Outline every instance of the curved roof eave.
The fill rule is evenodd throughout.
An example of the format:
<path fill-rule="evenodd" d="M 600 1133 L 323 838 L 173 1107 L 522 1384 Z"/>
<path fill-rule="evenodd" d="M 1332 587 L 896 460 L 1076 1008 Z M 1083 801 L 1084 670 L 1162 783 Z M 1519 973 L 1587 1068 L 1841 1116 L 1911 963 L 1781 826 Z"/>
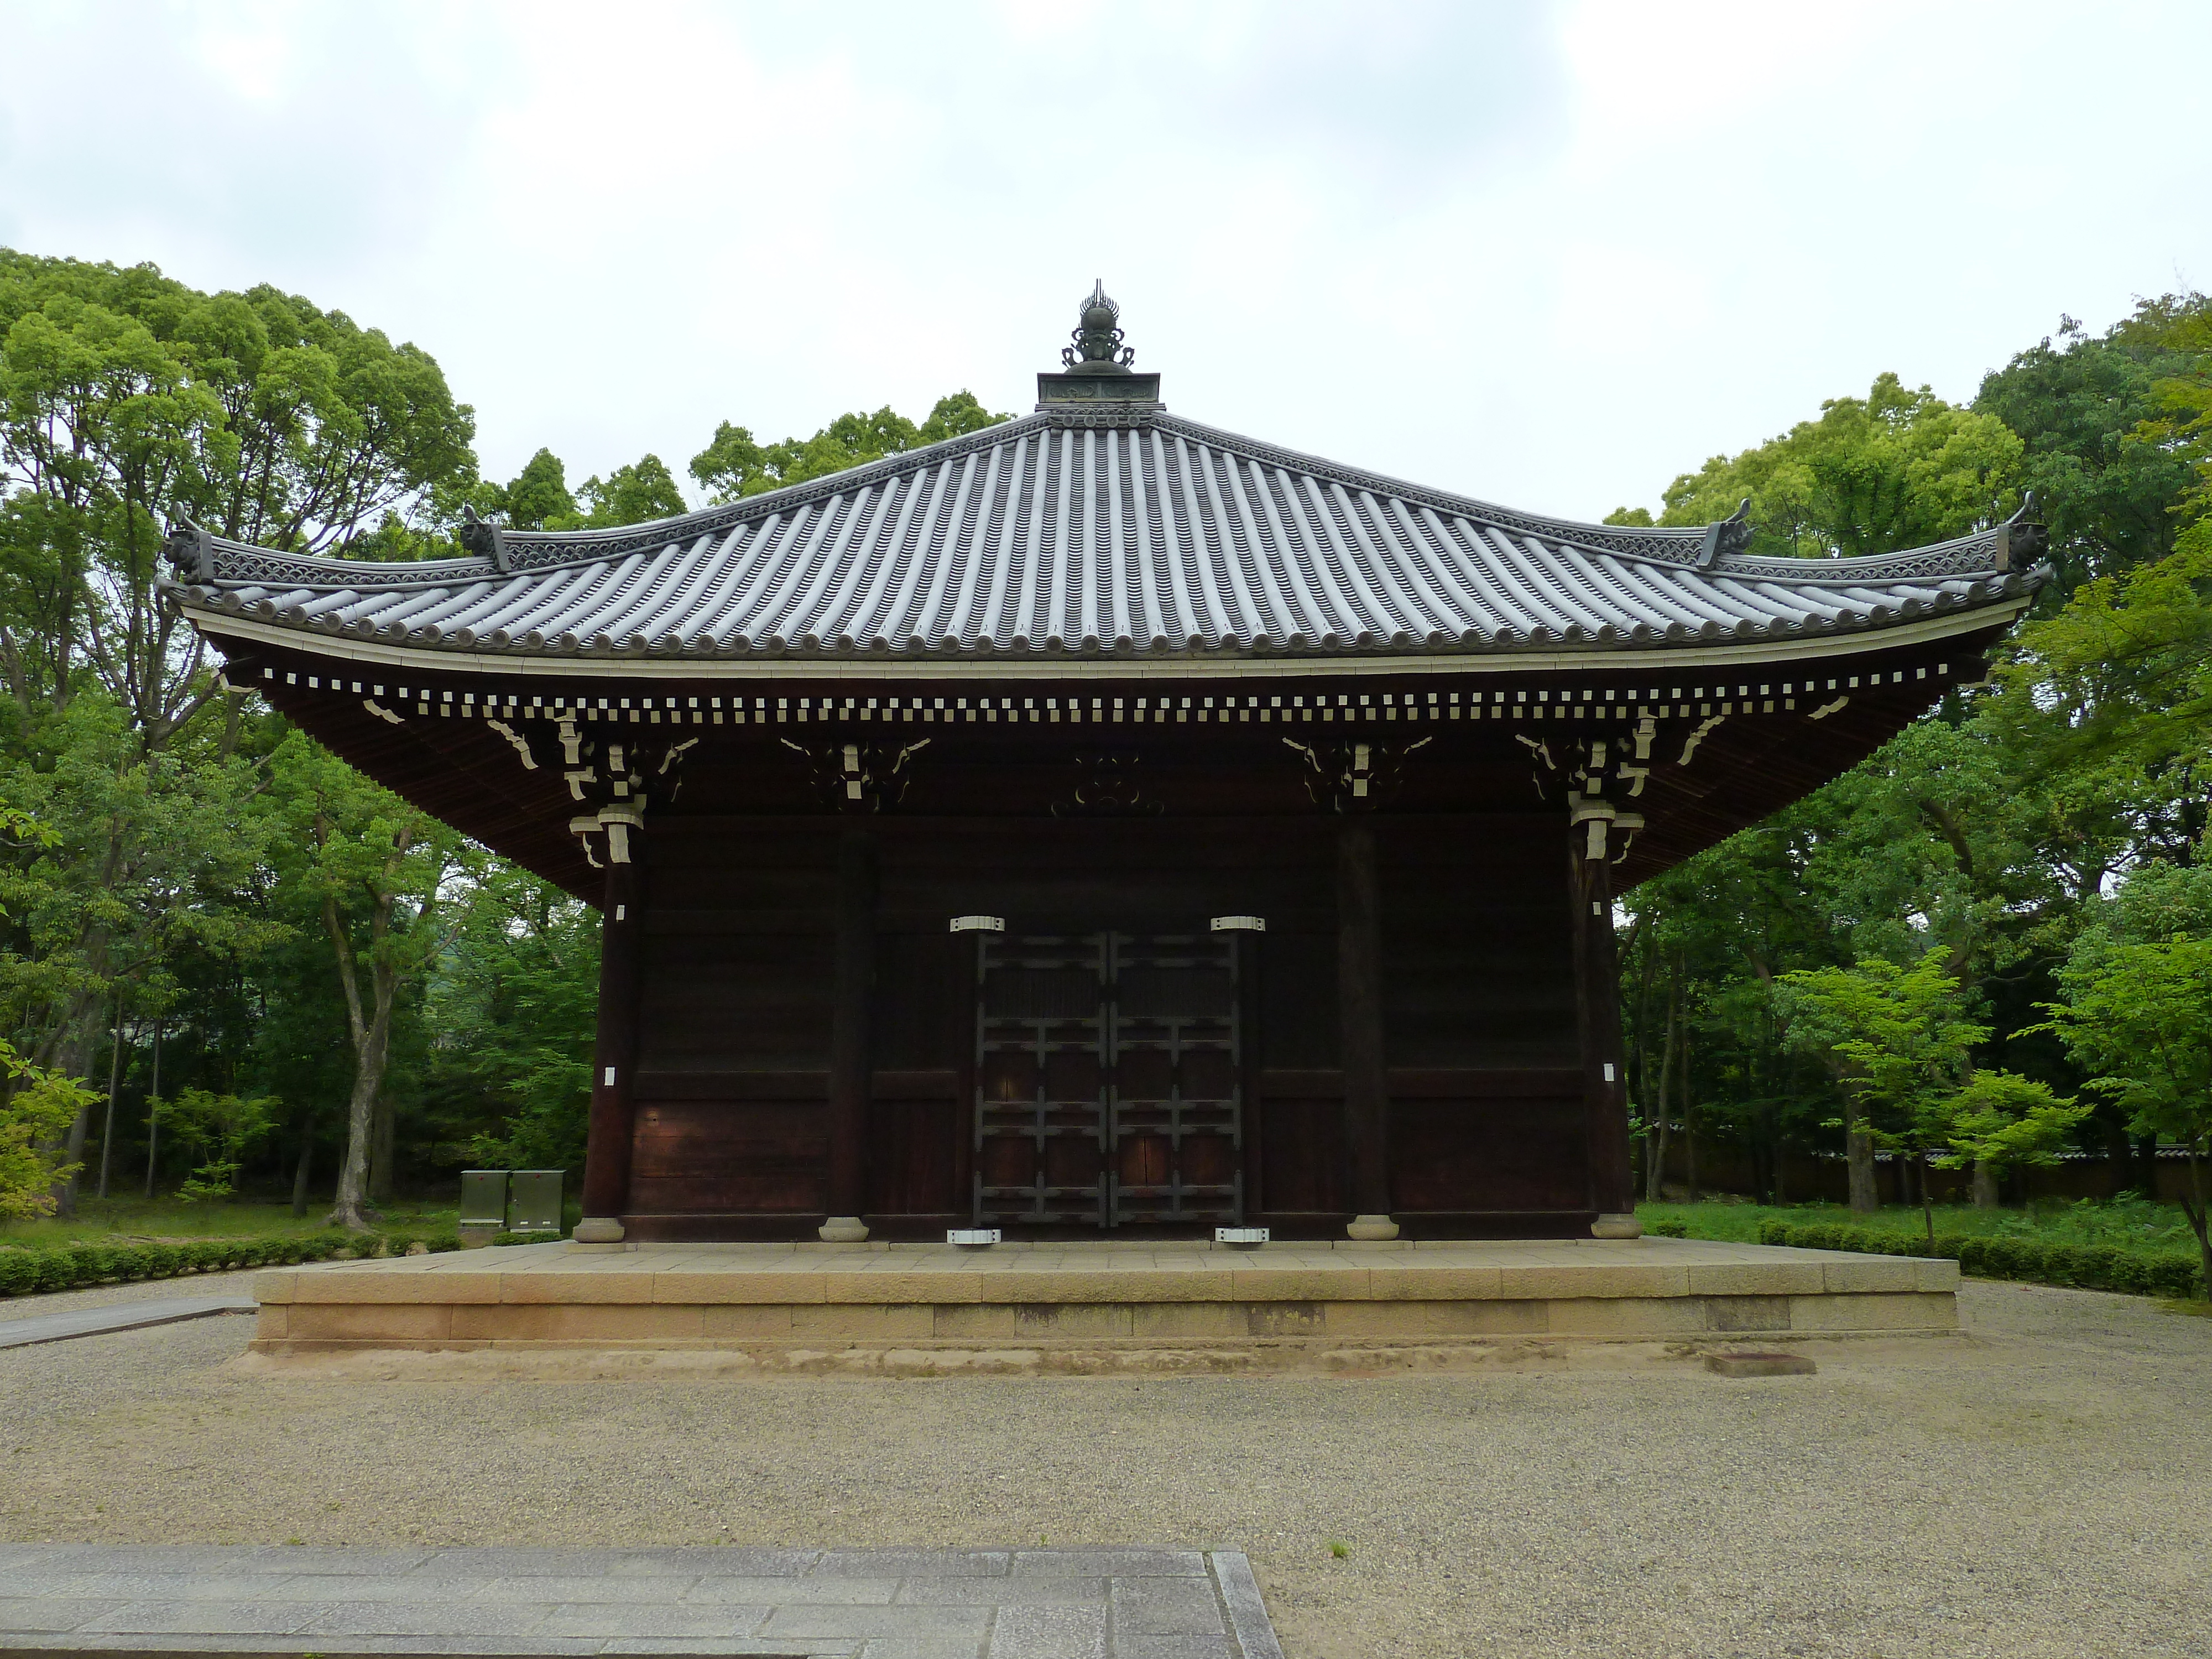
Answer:
<path fill-rule="evenodd" d="M 291 555 L 188 533 L 178 556 L 195 568 L 163 586 L 209 631 L 288 637 L 369 660 L 632 672 L 648 664 L 763 675 L 817 664 L 841 676 L 1290 673 L 1328 663 L 1373 673 L 1385 659 L 1437 668 L 1556 665 L 1568 659 L 1825 654 L 1931 628 L 1944 635 L 2009 620 L 2049 573 L 2008 569 L 2010 525 L 1928 547 L 1848 560 L 1771 559 L 1719 551 L 1708 529 L 1616 527 L 1526 514 L 1249 440 L 1146 407 L 1047 410 L 819 478 L 669 520 L 591 532 L 500 532 L 497 555 L 401 566 Z M 804 538 L 803 557 L 754 559 L 776 526 Z"/>
<path fill-rule="evenodd" d="M 1751 642 L 1731 636 L 1668 646 L 1403 653 L 1378 650 L 1308 655 L 1224 653 L 1100 655 L 1008 653 L 987 655 L 762 653 L 732 658 L 664 655 L 553 656 L 479 652 L 440 652 L 356 641 L 228 617 L 207 617 L 204 631 L 251 645 L 275 646 L 374 668 L 423 673 L 617 680 L 722 681 L 828 679 L 886 684 L 969 681 L 1142 680 L 1211 681 L 1563 673 L 1649 674 L 1718 668 L 1752 661 L 1777 665 L 1919 647 L 2008 627 L 2029 602 L 2025 593 L 2014 603 L 1880 629 Z"/>

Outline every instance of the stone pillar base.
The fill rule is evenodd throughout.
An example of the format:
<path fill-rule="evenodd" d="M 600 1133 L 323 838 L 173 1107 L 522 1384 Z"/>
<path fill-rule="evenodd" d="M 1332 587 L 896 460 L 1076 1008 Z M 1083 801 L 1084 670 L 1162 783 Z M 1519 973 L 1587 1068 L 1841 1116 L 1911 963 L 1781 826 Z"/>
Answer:
<path fill-rule="evenodd" d="M 1387 1215 L 1364 1214 L 1357 1217 L 1347 1225 L 1346 1237 L 1352 1240 L 1362 1242 L 1386 1242 L 1398 1239 L 1400 1226 Z"/>
<path fill-rule="evenodd" d="M 1591 1227 L 1592 1237 L 1602 1239 L 1633 1239 L 1642 1237 L 1644 1231 L 1642 1222 L 1632 1213 L 1599 1214 Z"/>
<path fill-rule="evenodd" d="M 582 1243 L 611 1243 L 622 1242 L 625 1236 L 625 1231 L 621 1222 L 615 1218 L 596 1218 L 586 1217 L 574 1228 L 572 1236 L 575 1242 Z"/>
<path fill-rule="evenodd" d="M 832 1243 L 857 1243 L 865 1242 L 869 1236 L 869 1229 L 859 1218 L 851 1216 L 830 1216 L 818 1230 L 818 1236 L 823 1242 Z"/>

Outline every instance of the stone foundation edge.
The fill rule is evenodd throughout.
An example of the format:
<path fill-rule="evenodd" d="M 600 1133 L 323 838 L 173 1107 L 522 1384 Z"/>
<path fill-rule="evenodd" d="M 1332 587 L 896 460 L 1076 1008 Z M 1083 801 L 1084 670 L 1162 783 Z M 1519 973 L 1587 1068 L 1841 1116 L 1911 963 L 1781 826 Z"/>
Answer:
<path fill-rule="evenodd" d="M 352 1349 L 465 1350 L 483 1347 L 741 1348 L 861 1344 L 1153 1346 L 1287 1339 L 1416 1344 L 1466 1340 L 1560 1338 L 1600 1341 L 1707 1337 L 1819 1336 L 1952 1331 L 1960 1328 L 1955 1296 L 1948 1291 L 1874 1291 L 1854 1294 L 1488 1300 L 977 1304 L 267 1303 L 261 1307 L 253 1350 L 264 1353 Z"/>

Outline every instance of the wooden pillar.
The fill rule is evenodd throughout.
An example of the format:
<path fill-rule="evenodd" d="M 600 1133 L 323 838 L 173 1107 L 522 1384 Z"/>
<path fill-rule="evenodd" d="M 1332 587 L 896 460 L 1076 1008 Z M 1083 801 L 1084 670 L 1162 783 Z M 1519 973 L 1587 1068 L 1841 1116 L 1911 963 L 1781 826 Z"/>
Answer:
<path fill-rule="evenodd" d="M 1389 1104 L 1383 1024 L 1380 935 L 1380 900 L 1374 828 L 1364 817 L 1349 817 L 1340 825 L 1337 843 L 1338 992 L 1346 1146 L 1350 1161 L 1349 1195 L 1357 1218 L 1347 1231 L 1353 1238 L 1395 1238 L 1399 1229 L 1389 1220 Z"/>
<path fill-rule="evenodd" d="M 606 839 L 599 988 L 586 1161 L 581 1198 L 583 1218 L 574 1233 L 579 1243 L 612 1243 L 624 1236 L 621 1215 L 629 1208 L 632 1147 L 641 913 L 639 856 L 642 853 L 641 816 L 611 810 L 599 815 Z"/>
<path fill-rule="evenodd" d="M 858 1243 L 866 1239 L 867 1229 L 860 1218 L 865 1200 L 866 1121 L 871 1093 L 870 1012 L 874 972 L 877 879 L 875 835 L 869 824 L 852 822 L 842 828 L 839 842 L 835 916 L 834 997 L 828 1073 L 827 1132 L 827 1221 L 820 1231 L 825 1242 Z"/>
<path fill-rule="evenodd" d="M 1642 1231 L 1635 1218 L 1619 982 L 1618 946 L 1613 923 L 1610 877 L 1614 811 L 1601 802 L 1577 806 L 1569 840 L 1570 890 L 1573 908 L 1574 973 L 1592 1206 L 1598 1214 L 1592 1231 L 1597 1237 L 1634 1237 Z"/>

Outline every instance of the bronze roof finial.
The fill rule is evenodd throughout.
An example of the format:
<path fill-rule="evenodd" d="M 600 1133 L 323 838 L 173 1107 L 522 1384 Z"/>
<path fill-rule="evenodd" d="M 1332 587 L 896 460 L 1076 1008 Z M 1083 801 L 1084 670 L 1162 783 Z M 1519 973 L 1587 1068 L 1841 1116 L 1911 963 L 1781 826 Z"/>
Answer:
<path fill-rule="evenodd" d="M 1118 326 L 1119 307 L 1103 291 L 1103 278 L 1095 280 L 1093 294 L 1082 303 L 1078 328 L 1072 331 L 1073 344 L 1062 349 L 1063 367 L 1073 372 L 1090 374 L 1124 374 L 1133 361 L 1133 349 L 1123 345 L 1123 333 Z"/>

